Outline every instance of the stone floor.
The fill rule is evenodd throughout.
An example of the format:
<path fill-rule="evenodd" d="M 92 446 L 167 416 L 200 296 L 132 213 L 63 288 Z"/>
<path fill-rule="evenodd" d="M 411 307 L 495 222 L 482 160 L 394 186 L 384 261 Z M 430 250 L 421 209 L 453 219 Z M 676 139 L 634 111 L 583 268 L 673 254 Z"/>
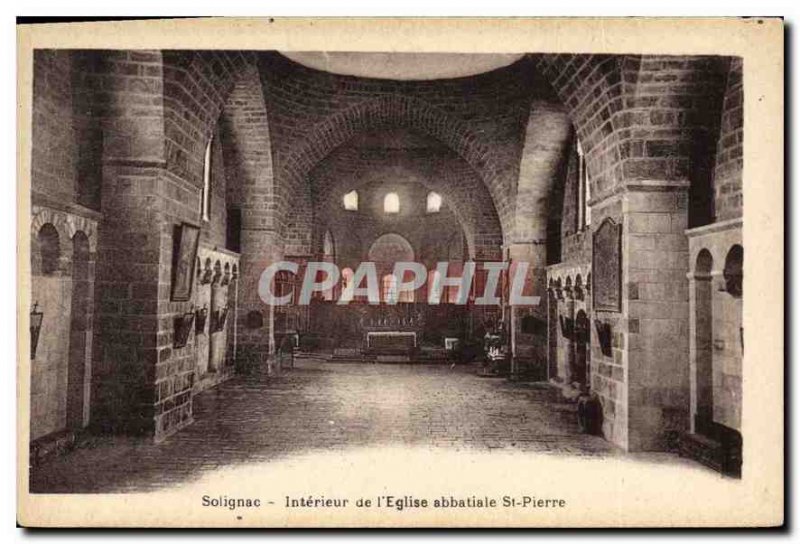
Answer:
<path fill-rule="evenodd" d="M 265 462 L 315 450 L 328 451 L 360 446 L 407 445 L 487 451 L 501 449 L 582 456 L 613 456 L 621 453 L 602 438 L 579 434 L 573 405 L 560 400 L 558 393 L 545 384 L 512 383 L 504 379 L 478 377 L 473 366 L 386 364 L 346 364 L 299 359 L 294 368 L 279 375 L 238 376 L 194 398 L 195 423 L 157 445 L 130 438 L 99 438 L 89 445 L 38 467 L 31 475 L 31 492 L 110 492 L 143 491 L 192 480 L 209 471 L 248 462 Z"/>

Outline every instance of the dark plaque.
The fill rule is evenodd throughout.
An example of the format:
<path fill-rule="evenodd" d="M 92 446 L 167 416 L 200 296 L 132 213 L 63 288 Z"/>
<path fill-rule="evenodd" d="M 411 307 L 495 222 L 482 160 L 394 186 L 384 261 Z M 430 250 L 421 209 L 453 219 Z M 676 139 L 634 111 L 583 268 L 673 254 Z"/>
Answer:
<path fill-rule="evenodd" d="M 593 238 L 592 262 L 593 294 L 593 306 L 594 310 L 621 311 L 621 242 L 622 226 L 618 224 L 611 218 L 606 218 L 594 233 Z"/>
<path fill-rule="evenodd" d="M 172 278 L 172 287 L 171 300 L 176 301 L 186 301 L 190 300 L 192 293 L 193 279 L 195 275 L 194 267 L 196 262 L 200 229 L 193 225 L 185 223 L 175 227 Z"/>

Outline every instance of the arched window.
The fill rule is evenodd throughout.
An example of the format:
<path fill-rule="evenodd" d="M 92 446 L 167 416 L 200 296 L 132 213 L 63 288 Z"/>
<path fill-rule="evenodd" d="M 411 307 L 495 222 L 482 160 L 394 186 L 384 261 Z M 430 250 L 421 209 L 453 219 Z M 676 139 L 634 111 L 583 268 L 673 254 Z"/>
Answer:
<path fill-rule="evenodd" d="M 589 204 L 591 197 L 591 188 L 583 149 L 579 141 L 576 141 L 577 167 L 577 208 L 576 213 L 578 230 L 585 230 L 591 223 L 591 208 Z"/>
<path fill-rule="evenodd" d="M 427 204 L 426 211 L 429 213 L 434 213 L 439 212 L 442 204 L 442 197 L 438 193 L 434 192 L 429 192 L 427 196 Z"/>
<path fill-rule="evenodd" d="M 204 159 L 203 182 L 203 187 L 201 195 L 201 217 L 203 221 L 210 221 L 210 198 L 211 176 L 211 149 L 213 137 L 208 142 L 205 151 Z"/>
<path fill-rule="evenodd" d="M 323 256 L 332 260 L 335 256 L 335 249 L 333 237 L 331 232 L 328 229 L 323 236 Z"/>
<path fill-rule="evenodd" d="M 359 206 L 358 198 L 358 194 L 356 190 L 354 190 L 344 195 L 343 199 L 343 203 L 345 210 L 354 211 L 358 210 L 358 204 Z"/>
<path fill-rule="evenodd" d="M 400 202 L 397 193 L 391 192 L 385 195 L 383 206 L 385 213 L 399 213 L 400 209 Z"/>
<path fill-rule="evenodd" d="M 38 240 L 41 262 L 41 275 L 51 275 L 55 274 L 59 267 L 60 254 L 59 235 L 55 227 L 52 224 L 48 223 L 42 226 L 38 234 Z"/>

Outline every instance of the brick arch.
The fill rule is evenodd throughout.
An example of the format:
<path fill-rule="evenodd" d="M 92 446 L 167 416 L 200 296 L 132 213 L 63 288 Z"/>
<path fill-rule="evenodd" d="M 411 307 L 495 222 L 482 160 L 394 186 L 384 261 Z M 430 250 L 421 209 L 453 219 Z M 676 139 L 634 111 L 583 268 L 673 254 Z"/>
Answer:
<path fill-rule="evenodd" d="M 97 237 L 95 223 L 83 217 L 69 216 L 66 221 L 67 228 L 70 239 L 74 239 L 75 235 L 82 234 L 86 237 L 89 244 L 89 248 L 91 252 L 96 252 Z"/>
<path fill-rule="evenodd" d="M 401 234 L 391 229 L 387 229 L 377 233 L 367 249 L 366 254 L 367 259 L 371 260 L 375 260 L 376 255 L 373 254 L 373 250 L 375 250 L 388 240 L 392 241 L 400 246 L 400 248 L 403 253 L 400 260 L 413 261 L 418 251 L 409 240 Z"/>
<path fill-rule="evenodd" d="M 515 215 L 513 241 L 523 243 L 546 243 L 549 224 L 552 220 L 553 213 L 562 203 L 563 186 L 566 180 L 566 169 L 572 144 L 574 139 L 572 124 L 562 105 L 553 101 L 536 100 L 532 103 L 524 136 L 515 201 Z M 558 209 L 557 216 L 562 215 Z"/>
<path fill-rule="evenodd" d="M 600 198 L 614 191 L 619 185 L 658 180 L 687 183 L 691 188 L 691 199 L 701 208 L 713 204 L 712 163 L 722 110 L 724 83 L 730 61 L 723 57 L 689 56 L 535 54 L 537 67 L 563 103 L 581 141 L 592 186 L 592 198 Z M 713 211 L 701 210 L 699 214 L 713 215 Z M 712 217 L 700 217 L 699 222 L 706 222 Z"/>
<path fill-rule="evenodd" d="M 511 221 L 508 199 L 503 198 L 505 191 L 500 175 L 502 168 L 500 161 L 495 158 L 491 143 L 485 140 L 480 132 L 472 129 L 469 124 L 452 116 L 420 99 L 392 94 L 360 103 L 355 106 L 331 115 L 311 129 L 291 154 L 280 160 L 279 169 L 288 178 L 287 183 L 291 191 L 304 185 L 311 169 L 335 149 L 348 141 L 360 132 L 379 128 L 404 127 L 437 139 L 457 154 L 471 166 L 485 184 L 493 201 L 505 233 L 507 224 Z"/>
<path fill-rule="evenodd" d="M 273 169 L 269 120 L 257 69 L 253 64 L 244 68 L 229 93 L 219 120 L 219 131 L 227 183 L 226 188 L 226 201 L 242 210 L 242 228 L 254 230 L 273 230 L 277 227 L 274 209 L 276 196 Z"/>
<path fill-rule="evenodd" d="M 601 55 L 547 54 L 537 56 L 537 68 L 549 83 L 561 102 L 581 142 L 586 158 L 587 168 L 593 183 L 592 195 L 596 195 L 613 190 L 621 178 L 620 154 L 618 147 L 619 132 L 615 131 L 614 115 L 623 109 L 623 71 L 636 72 L 636 67 L 626 66 L 619 56 Z"/>
<path fill-rule="evenodd" d="M 191 181 L 202 185 L 203 158 L 206 145 L 214 131 L 228 96 L 244 72 L 257 61 L 254 53 L 249 52 L 227 51 L 201 51 L 167 50 L 162 53 L 165 153 L 166 169 Z"/>
<path fill-rule="evenodd" d="M 31 240 L 35 242 L 41 229 L 47 224 L 49 224 L 54 227 L 59 237 L 59 246 L 61 257 L 70 255 L 72 250 L 71 239 L 74 233 L 71 228 L 65 215 L 56 212 L 48 208 L 43 208 L 32 217 L 31 224 Z"/>
<path fill-rule="evenodd" d="M 478 231 L 475 226 L 471 224 L 468 217 L 464 213 L 464 207 L 458 200 L 442 190 L 442 188 L 425 182 L 421 180 L 420 183 L 428 189 L 436 192 L 440 194 L 444 197 L 445 204 L 453 213 L 459 225 L 466 240 L 468 253 L 473 259 L 477 256 L 484 258 L 488 258 L 496 253 L 499 255 L 500 251 L 500 246 L 498 243 L 496 248 L 479 248 L 480 241 L 479 238 L 485 238 L 490 239 L 495 233 L 499 239 L 503 239 L 499 221 L 497 227 L 497 232 L 485 231 Z M 334 198 L 328 206 L 338 206 L 339 202 Z M 354 186 L 353 189 L 360 189 L 363 185 Z M 490 251 L 493 249 L 497 250 L 494 252 Z"/>

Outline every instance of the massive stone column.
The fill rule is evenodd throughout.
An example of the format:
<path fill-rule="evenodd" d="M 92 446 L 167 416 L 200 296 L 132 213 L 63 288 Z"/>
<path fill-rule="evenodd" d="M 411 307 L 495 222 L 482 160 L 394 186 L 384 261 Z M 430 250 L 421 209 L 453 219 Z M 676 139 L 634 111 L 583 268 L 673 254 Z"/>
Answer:
<path fill-rule="evenodd" d="M 512 376 L 530 372 L 539 371 L 544 375 L 547 362 L 547 294 L 546 246 L 542 243 L 514 243 L 508 247 L 510 278 L 512 284 L 509 293 L 513 292 L 513 285 L 515 281 L 523 289 L 517 293 L 526 297 L 538 297 L 538 304 L 516 304 L 512 297 L 509 306 L 508 322 L 511 338 L 512 360 Z M 527 270 L 524 276 L 521 275 L 526 265 Z"/>
<path fill-rule="evenodd" d="M 536 99 L 531 105 L 525 132 L 525 140 L 520 158 L 519 175 L 516 191 L 513 231 L 507 233 L 506 238 L 511 241 L 506 246 L 513 272 L 519 268 L 520 263 L 526 263 L 528 267 L 524 295 L 539 297 L 539 304 L 519 306 L 512 305 L 510 309 L 510 325 L 513 358 L 512 369 L 514 373 L 536 370 L 540 378 L 546 376 L 547 354 L 547 227 L 553 187 L 563 173 L 566 153 L 571 139 L 572 129 L 569 119 L 561 105 L 552 100 Z"/>
<path fill-rule="evenodd" d="M 279 236 L 276 232 L 245 228 L 242 232 L 241 276 L 239 282 L 239 306 L 237 318 L 238 327 L 237 358 L 243 370 L 248 371 L 267 363 L 275 352 L 274 323 L 275 306 L 267 305 L 258 295 L 258 285 L 262 272 L 271 264 L 281 260 L 283 255 Z"/>
<path fill-rule="evenodd" d="M 237 315 L 237 359 L 241 369 L 246 369 L 266 363 L 275 349 L 273 332 L 274 308 L 265 304 L 258 295 L 258 282 L 265 268 L 283 257 L 283 241 L 279 232 L 278 209 L 280 204 L 275 185 L 269 125 L 261 84 L 256 67 L 252 66 L 247 68 L 235 85 L 225 105 L 221 122 L 225 156 L 226 174 L 230 184 L 228 191 L 228 205 L 241 209 L 241 255 L 239 275 L 239 303 Z"/>
<path fill-rule="evenodd" d="M 688 270 L 688 240 L 684 233 L 687 223 L 688 184 L 681 182 L 663 182 L 641 186 L 630 186 L 621 199 L 623 219 L 623 295 L 626 330 L 619 333 L 620 348 L 624 349 L 628 372 L 628 448 L 632 450 L 664 449 L 667 432 L 685 429 L 689 418 L 688 334 L 689 330 L 688 284 L 686 277 Z"/>
<path fill-rule="evenodd" d="M 165 369 L 172 364 L 169 343 L 170 325 L 159 317 L 165 286 L 169 286 L 169 268 L 161 265 L 168 235 L 170 257 L 172 236 L 163 228 L 164 196 L 163 170 L 165 159 L 163 106 L 161 102 L 162 62 L 160 52 L 123 51 L 118 52 L 84 52 L 76 55 L 76 67 L 81 73 L 87 100 L 102 131 L 100 208 L 103 215 L 98 231 L 96 298 L 92 404 L 92 422 L 103 430 L 113 432 L 152 433 L 158 424 L 159 391 L 180 394 L 192 385 L 164 381 Z M 190 412 L 177 410 L 171 417 L 190 418 Z"/>

